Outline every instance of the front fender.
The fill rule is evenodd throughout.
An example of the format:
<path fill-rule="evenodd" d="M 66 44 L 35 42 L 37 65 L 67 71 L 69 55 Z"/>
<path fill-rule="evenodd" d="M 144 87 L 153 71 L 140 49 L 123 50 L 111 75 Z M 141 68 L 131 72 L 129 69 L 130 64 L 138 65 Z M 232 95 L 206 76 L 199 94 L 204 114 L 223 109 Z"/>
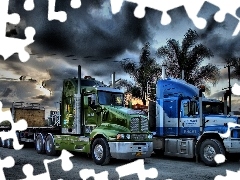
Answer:
<path fill-rule="evenodd" d="M 222 143 L 223 139 L 222 137 L 221 137 L 219 132 L 217 131 L 207 131 L 205 132 L 197 138 L 197 140 L 195 146 L 195 155 L 198 156 L 200 148 L 201 143 L 205 140 L 208 139 L 217 139 L 221 141 Z"/>

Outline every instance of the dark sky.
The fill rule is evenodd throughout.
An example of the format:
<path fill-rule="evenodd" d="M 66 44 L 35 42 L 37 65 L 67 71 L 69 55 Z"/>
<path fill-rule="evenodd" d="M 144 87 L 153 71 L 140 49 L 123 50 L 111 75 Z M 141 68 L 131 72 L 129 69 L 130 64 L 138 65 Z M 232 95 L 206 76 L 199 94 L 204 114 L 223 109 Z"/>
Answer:
<path fill-rule="evenodd" d="M 215 92 L 221 91 L 223 87 L 227 86 L 227 71 L 223 67 L 225 62 L 224 59 L 230 56 L 240 56 L 239 48 L 240 46 L 239 35 L 233 37 L 232 34 L 238 24 L 239 20 L 230 14 L 226 16 L 226 20 L 222 23 L 219 23 L 214 20 L 213 16 L 219 9 L 215 6 L 206 2 L 198 15 L 208 20 L 207 27 L 201 30 L 196 28 L 193 23 L 188 17 L 184 7 L 180 7 L 169 11 L 169 15 L 173 18 L 171 24 L 163 26 L 160 23 L 162 12 L 147 8 L 145 17 L 140 19 L 135 17 L 133 13 L 137 5 L 129 2 L 124 2 L 120 12 L 116 14 L 112 14 L 110 3 L 108 0 L 81 0 L 81 8 L 73 9 L 70 5 L 70 0 L 57 0 L 55 10 L 58 11 L 65 11 L 67 14 L 67 19 L 64 23 L 56 20 L 48 21 L 48 0 L 43 0 L 39 1 L 35 0 L 35 8 L 31 11 L 26 11 L 23 7 L 25 0 L 10 0 L 9 13 L 18 13 L 22 19 L 17 26 L 9 24 L 7 28 L 8 36 L 25 39 L 24 30 L 26 27 L 31 26 L 35 28 L 36 32 L 34 39 L 34 43 L 27 47 L 27 51 L 31 54 L 31 58 L 27 62 L 22 63 L 16 54 L 4 61 L 3 58 L 0 58 L 0 98 L 3 102 L 3 105 L 8 106 L 12 101 L 39 102 L 47 108 L 55 108 L 54 102 L 59 101 L 61 92 L 62 79 L 77 76 L 77 65 L 82 65 L 82 76 L 90 75 L 108 84 L 111 79 L 111 73 L 115 70 L 117 79 L 130 77 L 122 71 L 119 61 L 125 58 L 132 58 L 137 62 L 139 59 L 140 51 L 144 43 L 150 42 L 153 58 L 157 48 L 166 44 L 166 40 L 170 38 L 174 38 L 181 41 L 186 31 L 191 28 L 197 31 L 200 36 L 202 43 L 211 49 L 215 57 L 205 63 L 212 62 L 217 64 L 222 70 L 222 83 L 212 88 L 212 97 Z M 41 81 L 45 81 L 48 89 L 53 92 L 49 97 L 49 91 L 41 87 Z M 23 81 L 18 80 L 21 76 L 25 77 Z M 160 64 L 162 59 L 157 59 Z"/>

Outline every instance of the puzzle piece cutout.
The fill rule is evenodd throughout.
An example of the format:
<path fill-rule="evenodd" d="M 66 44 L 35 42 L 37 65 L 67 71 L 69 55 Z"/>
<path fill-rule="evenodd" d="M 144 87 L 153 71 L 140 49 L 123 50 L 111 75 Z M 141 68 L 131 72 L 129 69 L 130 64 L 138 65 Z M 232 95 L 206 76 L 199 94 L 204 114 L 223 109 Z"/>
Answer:
<path fill-rule="evenodd" d="M 24 34 L 25 32 L 26 39 L 19 39 L 10 37 L 6 37 L 6 26 L 7 22 L 11 23 L 12 24 L 17 24 L 20 22 L 20 18 L 19 14 L 15 13 L 9 15 L 8 12 L 9 0 L 1 0 L 0 3 L 0 55 L 2 55 L 4 59 L 5 60 L 15 53 L 19 53 L 19 59 L 23 62 L 24 62 L 28 61 L 30 57 L 29 53 L 25 50 L 25 47 L 33 43 L 34 41 L 33 37 L 35 36 L 36 32 L 34 28 L 32 27 L 28 27 L 26 28 Z M 54 20 L 58 20 L 61 22 L 65 22 L 67 18 L 67 16 L 66 12 L 62 11 L 56 12 L 55 9 L 56 0 L 48 0 L 48 20 L 50 21 Z M 30 11 L 34 9 L 34 1 L 32 0 L 25 0 L 24 5 L 24 9 L 28 11 Z M 71 0 L 70 4 L 72 8 L 79 8 L 81 5 L 81 0 Z"/>
<path fill-rule="evenodd" d="M 135 161 L 127 164 L 125 165 L 120 166 L 116 168 L 116 172 L 117 171 L 119 175 L 119 179 L 126 176 L 136 174 L 138 175 L 139 180 L 146 180 L 146 178 L 148 178 L 153 179 L 158 177 L 158 172 L 156 168 L 151 168 L 147 170 L 145 169 L 144 165 L 144 161 L 143 159 L 139 159 Z"/>
<path fill-rule="evenodd" d="M 161 22 L 163 24 L 169 24 L 171 21 L 171 17 L 166 13 L 170 10 L 180 6 L 184 5 L 187 11 L 189 11 L 189 9 L 187 9 L 187 4 L 191 9 L 193 12 L 193 7 L 198 8 L 202 6 L 196 5 L 196 3 L 202 4 L 200 3 L 204 2 L 199 0 L 198 2 L 194 1 L 192 2 L 188 1 L 177 1 L 179 2 L 173 1 L 168 1 L 162 4 L 166 4 L 166 9 L 162 10 L 164 13 Z M 150 4 L 154 6 L 155 7 L 150 7 L 151 8 L 156 9 L 154 4 L 157 1 L 138 1 L 138 2 L 135 0 L 135 4 L 136 3 L 138 3 L 138 6 L 135 10 L 134 13 L 136 17 L 140 18 L 144 17 L 145 13 L 145 7 L 149 7 L 149 5 Z M 49 0 L 49 6 L 53 9 L 50 9 L 49 13 L 51 14 L 50 16 L 49 20 L 57 19 L 62 22 L 64 21 L 64 15 L 60 17 L 57 11 L 56 13 L 53 7 L 54 7 L 56 0 Z M 202 18 L 198 17 L 196 17 L 196 13 L 192 14 L 192 17 L 190 13 L 187 14 L 191 17 L 190 18 L 195 22 L 196 27 L 200 28 L 200 29 L 205 27 L 203 26 L 206 21 Z M 119 172 L 119 176 L 122 177 L 133 174 L 133 173 L 128 172 L 125 170 L 133 163 L 118 167 Z M 224 20 L 225 16 L 229 10 L 225 12 L 219 11 L 217 15 L 217 12 L 215 18 L 218 18 L 219 22 L 221 22 L 221 20 Z M 26 10 L 32 10 L 34 7 L 33 0 L 26 0 L 25 6 Z M 89 172 L 95 177 L 99 177 L 97 175 L 99 175 L 103 173 L 102 177 L 106 177 L 106 172 L 103 172 L 96 175 L 95 172 L 94 171 L 88 171 L 89 174 Z M 29 164 L 25 166 L 25 170 L 30 169 L 31 173 L 33 171 L 33 167 Z M 48 160 L 44 162 L 44 164 L 47 170 L 47 164 L 53 162 L 52 160 Z M 47 177 L 47 174 L 42 174 L 38 177 L 42 178 Z M 114 2 L 119 4 L 119 7 L 123 1 L 119 0 L 118 2 L 116 1 Z M 142 171 L 146 173 L 144 168 L 143 164 L 140 165 L 143 166 L 141 170 Z M 142 173 L 134 172 L 137 173 L 139 177 L 140 175 L 142 178 Z M 84 176 L 84 172 L 87 172 L 87 171 L 82 171 L 82 176 Z M 36 178 L 37 180 L 37 176 L 32 176 L 32 178 Z M 148 3 L 148 6 L 145 6 L 144 3 Z M 132 169 L 136 168 L 136 164 L 135 163 L 134 168 L 129 168 Z M 73 0 L 72 0 L 70 4 L 74 4 Z M 185 4 L 180 4 L 183 2 L 188 2 Z M 194 3 L 194 6 L 188 4 L 190 4 L 190 3 Z M 219 1 L 215 1 L 215 3 L 219 3 Z M 235 16 L 236 15 L 240 16 L 236 12 Z M 112 0 L 111 0 L 113 5 L 114 1 Z M 139 4 L 142 2 L 141 7 Z M 231 15 L 234 12 L 230 12 Z M 160 7 L 164 8 L 162 5 Z M 51 16 L 53 13 L 55 15 Z M 14 22 L 10 21 L 8 21 L 12 23 Z M 226 6 L 223 7 L 226 9 Z M 230 7 L 232 8 L 231 11 L 234 7 Z M 160 9 L 158 8 L 157 8 L 158 11 Z M 130 2 L 134 2 L 133 0 Z M 120 10 L 121 6 L 120 8 L 117 8 Z M 224 18 L 220 18 L 224 16 Z M 157 2 L 160 4 L 162 3 Z M 116 8 L 115 11 L 117 12 Z M 78 0 L 76 0 L 77 3 Z M 126 169 L 124 169 L 125 166 Z M 221 9 L 222 10 L 223 6 Z"/>
<path fill-rule="evenodd" d="M 94 169 L 83 169 L 81 170 L 80 170 L 79 174 L 81 179 L 86 180 L 90 178 L 91 177 L 95 178 L 93 179 L 96 180 L 108 180 L 108 173 L 109 175 L 108 171 L 104 171 L 100 173 L 98 173 L 96 174 Z"/>
<path fill-rule="evenodd" d="M 70 159 L 70 157 L 73 157 L 73 154 L 69 153 L 67 150 L 63 150 L 62 149 L 61 154 L 58 158 L 55 158 L 51 160 L 45 159 L 43 162 L 44 166 L 46 170 L 46 172 L 41 174 L 35 175 L 33 175 L 33 170 L 34 170 L 32 165 L 30 164 L 28 164 L 24 165 L 22 169 L 24 174 L 26 175 L 26 178 L 20 180 L 43 180 L 41 179 L 47 180 L 51 180 L 50 178 L 50 174 L 49 170 L 48 165 L 49 164 L 56 161 L 61 160 L 62 162 L 61 166 L 64 171 L 70 171 L 73 167 L 73 165 Z"/>
<path fill-rule="evenodd" d="M 0 158 L 0 179 L 2 180 L 6 180 L 5 174 L 4 173 L 3 168 L 10 168 L 14 166 L 15 165 L 15 161 L 13 157 L 9 156 L 7 157 L 6 158 L 2 160 Z"/>
<path fill-rule="evenodd" d="M 30 57 L 29 53 L 25 50 L 25 47 L 34 42 L 33 38 L 35 34 L 35 29 L 32 27 L 28 27 L 25 29 L 25 33 L 26 39 L 19 39 L 10 37 L 6 37 L 6 26 L 7 22 L 11 23 L 12 24 L 17 24 L 20 22 L 20 18 L 19 14 L 14 13 L 9 15 L 8 12 L 9 0 L 1 0 L 0 3 L 0 55 L 2 55 L 5 60 L 15 53 L 15 52 L 19 54 L 19 57 L 22 62 L 26 62 Z"/>
<path fill-rule="evenodd" d="M 235 95 L 240 96 L 240 85 L 239 85 L 236 83 L 235 83 L 232 88 L 232 93 Z"/>
<path fill-rule="evenodd" d="M 28 11 L 32 11 L 34 9 L 35 5 L 34 4 L 34 0 L 25 0 L 24 7 L 24 9 Z"/>
<path fill-rule="evenodd" d="M 55 20 L 59 20 L 61 22 L 65 22 L 67 19 L 67 13 L 64 11 L 62 11 L 56 12 L 55 9 L 56 0 L 48 0 L 48 20 L 50 21 Z M 81 1 L 79 0 L 71 0 L 70 4 L 72 8 L 76 9 L 81 7 Z"/>
<path fill-rule="evenodd" d="M 11 123 L 11 130 L 7 132 L 0 132 L 0 136 L 2 140 L 5 140 L 10 138 L 13 139 L 13 147 L 15 150 L 19 150 L 23 148 L 23 145 L 20 145 L 18 139 L 16 132 L 17 131 L 22 131 L 27 129 L 28 125 L 26 121 L 27 120 L 22 119 L 16 122 L 13 121 L 12 115 L 10 111 L 10 110 L 3 112 L 2 109 L 2 103 L 0 100 L 0 123 L 7 120 L 8 121 Z"/>
<path fill-rule="evenodd" d="M 232 171 L 226 170 L 226 176 L 218 175 L 213 179 L 216 180 L 239 180 L 240 174 L 240 170 L 236 172 Z"/>
<path fill-rule="evenodd" d="M 167 25 L 171 22 L 171 18 L 168 13 L 168 11 L 176 8 L 182 6 L 184 6 L 190 19 L 192 19 L 192 20 L 194 24 L 197 28 L 202 29 L 206 26 L 207 23 L 205 19 L 197 16 L 198 13 L 202 7 L 205 1 L 206 0 L 191 1 L 193 0 L 177 0 L 179 1 L 172 0 L 168 0 L 164 1 L 164 0 L 159 1 L 151 0 L 146 1 L 132 0 L 120 0 L 116 1 L 114 0 L 110 0 L 111 4 L 112 13 L 115 14 L 119 12 L 124 1 L 126 1 L 138 4 L 134 12 L 134 15 L 138 18 L 143 18 L 145 15 L 145 9 L 146 7 L 161 11 L 164 12 L 160 21 L 162 25 Z M 240 18 L 237 13 L 236 15 L 238 9 L 240 6 L 240 1 L 232 1 L 229 6 L 226 7 L 226 1 L 212 0 L 208 0 L 208 2 L 213 4 L 219 7 L 220 9 L 214 16 L 215 20 L 219 22 L 223 22 L 226 14 L 230 14 L 233 15 L 239 22 Z M 234 33 L 233 31 L 233 36 L 237 35 L 240 29 L 240 22 L 235 29 Z"/>
<path fill-rule="evenodd" d="M 239 24 L 239 20 L 234 16 L 228 13 L 225 16 L 225 21 L 221 22 L 217 22 L 212 15 L 216 14 L 220 9 L 216 6 L 208 2 L 205 2 L 202 7 L 200 11 L 198 12 L 197 16 L 200 17 L 204 18 L 208 18 L 208 22 L 207 25 L 203 30 L 204 34 L 202 35 L 207 36 L 212 36 L 212 34 L 214 31 L 218 33 L 218 30 L 221 30 L 221 35 L 222 37 L 232 39 L 232 34 L 229 34 L 229 32 L 233 32 L 238 24 Z M 207 37 L 202 37 L 205 38 Z"/>

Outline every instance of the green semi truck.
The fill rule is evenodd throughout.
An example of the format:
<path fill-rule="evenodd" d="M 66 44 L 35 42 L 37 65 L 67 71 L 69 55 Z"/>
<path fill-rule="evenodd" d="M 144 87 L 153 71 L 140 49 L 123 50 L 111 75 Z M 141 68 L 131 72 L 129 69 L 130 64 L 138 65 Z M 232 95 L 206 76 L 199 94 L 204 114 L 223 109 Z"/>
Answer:
<path fill-rule="evenodd" d="M 142 158 L 141 159 L 150 157 L 153 151 L 152 133 L 149 130 L 149 123 L 147 115 L 139 111 L 124 107 L 124 94 L 121 90 L 105 86 L 98 81 L 90 77 L 81 78 L 81 66 L 78 66 L 78 78 L 65 79 L 63 82 L 62 96 L 60 106 L 60 125 L 49 128 L 37 127 L 27 129 L 26 132 L 19 132 L 19 140 L 22 141 L 30 138 L 34 142 L 37 153 L 41 154 L 45 153 L 50 156 L 56 155 L 64 149 L 69 151 L 78 152 L 83 152 L 91 155 L 94 161 L 98 165 L 105 165 L 109 163 L 111 158 L 130 160 Z"/>

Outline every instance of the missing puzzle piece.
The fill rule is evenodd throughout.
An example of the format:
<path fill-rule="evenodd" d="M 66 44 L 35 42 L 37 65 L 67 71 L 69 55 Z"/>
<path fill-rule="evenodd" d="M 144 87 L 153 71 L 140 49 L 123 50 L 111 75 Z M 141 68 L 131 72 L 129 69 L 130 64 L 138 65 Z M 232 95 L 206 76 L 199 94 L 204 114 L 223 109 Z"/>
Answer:
<path fill-rule="evenodd" d="M 22 131 L 27 129 L 28 125 L 26 121 L 27 120 L 22 119 L 14 123 L 10 110 L 3 112 L 2 109 L 3 106 L 1 100 L 0 103 L 0 123 L 4 121 L 9 121 L 11 124 L 11 130 L 6 132 L 0 132 L 0 136 L 2 140 L 11 139 L 13 139 L 13 147 L 15 150 L 19 150 L 22 149 L 23 145 L 20 145 L 18 139 L 16 132 L 18 131 Z"/>
<path fill-rule="evenodd" d="M 239 180 L 240 176 L 240 171 L 235 172 L 233 171 L 226 170 L 226 176 L 218 175 L 213 179 L 216 180 Z"/>
<path fill-rule="evenodd" d="M 160 22 L 162 25 L 166 25 L 170 24 L 172 19 L 168 12 L 169 11 L 179 7 L 184 6 L 190 19 L 192 19 L 193 22 L 196 27 L 200 29 L 204 28 L 206 24 L 206 20 L 197 16 L 197 12 L 201 9 L 201 5 L 205 2 L 200 0 L 199 1 L 195 1 L 177 0 L 179 1 L 172 0 L 168 0 L 167 3 L 164 1 L 159 1 L 151 0 L 147 1 L 131 0 L 125 0 L 126 1 L 138 4 L 134 12 L 135 17 L 139 18 L 143 18 L 145 15 L 145 9 L 146 7 L 160 11 L 163 13 Z M 118 1 L 112 0 L 110 1 L 111 3 L 112 13 L 115 14 L 119 12 L 121 8 L 124 1 L 124 0 Z"/>
<path fill-rule="evenodd" d="M 232 88 L 232 93 L 235 95 L 240 96 L 240 85 L 239 85 L 236 83 L 235 83 Z"/>
<path fill-rule="evenodd" d="M 91 177 L 95 178 L 93 179 L 96 180 L 108 180 L 108 173 L 109 175 L 108 171 L 104 171 L 100 173 L 98 173 L 96 174 L 94 169 L 82 169 L 79 173 L 81 179 L 86 180 L 90 178 Z"/>
<path fill-rule="evenodd" d="M 8 12 L 9 0 L 1 0 L 0 3 L 0 55 L 2 55 L 4 59 L 5 60 L 15 53 L 19 53 L 19 57 L 22 62 L 26 62 L 30 57 L 30 55 L 26 52 L 25 47 L 34 42 L 33 38 L 35 34 L 35 29 L 32 27 L 28 27 L 25 29 L 25 33 L 26 39 L 19 39 L 10 37 L 6 37 L 6 23 L 8 22 L 12 24 L 17 24 L 20 22 L 20 18 L 19 14 L 13 13 L 15 14 L 8 14 Z"/>
<path fill-rule="evenodd" d="M 41 174 L 35 175 L 33 175 L 33 171 L 34 169 L 32 165 L 31 164 L 27 164 L 23 166 L 22 170 L 26 177 L 25 179 L 20 179 L 23 180 L 51 180 L 50 178 L 50 174 L 49 170 L 48 165 L 49 164 L 56 161 L 61 160 L 62 162 L 61 166 L 64 171 L 70 171 L 73 167 L 73 165 L 70 159 L 70 157 L 74 157 L 72 156 L 74 155 L 65 150 L 63 150 L 62 149 L 61 154 L 58 158 L 55 158 L 51 160 L 45 159 L 43 162 L 44 166 L 46 170 L 46 172 Z"/>
<path fill-rule="evenodd" d="M 119 179 L 123 177 L 135 174 L 139 175 L 138 176 L 139 180 L 146 180 L 146 178 L 148 178 L 153 179 L 158 177 L 158 172 L 156 168 L 151 168 L 147 170 L 145 169 L 144 164 L 144 160 L 142 159 L 140 159 L 122 166 L 116 168 L 116 172 L 117 171 L 119 175 Z"/>

